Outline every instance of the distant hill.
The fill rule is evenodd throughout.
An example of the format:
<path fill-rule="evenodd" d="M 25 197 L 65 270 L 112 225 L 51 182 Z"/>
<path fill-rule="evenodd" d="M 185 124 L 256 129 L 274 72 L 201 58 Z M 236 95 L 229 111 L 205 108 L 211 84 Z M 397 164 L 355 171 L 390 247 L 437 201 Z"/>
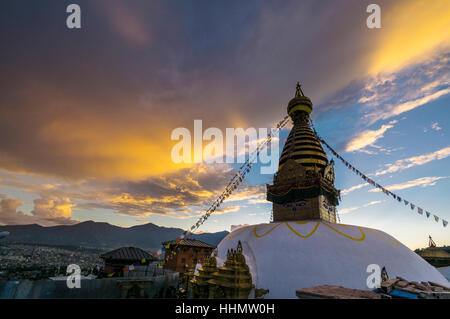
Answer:
<path fill-rule="evenodd" d="M 177 228 L 173 228 L 161 227 L 151 223 L 125 228 L 106 223 L 98 222 L 89 221 L 71 225 L 44 227 L 36 224 L 26 225 L 22 225 L 0 226 L 0 231 L 8 231 L 10 235 L 2 239 L 0 243 L 6 243 L 10 242 L 36 244 L 53 245 L 80 246 L 88 248 L 96 248 L 105 249 L 116 248 L 126 246 L 134 246 L 149 250 L 154 250 L 161 247 L 161 242 L 174 239 L 182 234 L 184 230 Z M 205 233 L 193 235 L 191 237 L 216 246 L 228 233 L 227 231 L 213 233 Z"/>

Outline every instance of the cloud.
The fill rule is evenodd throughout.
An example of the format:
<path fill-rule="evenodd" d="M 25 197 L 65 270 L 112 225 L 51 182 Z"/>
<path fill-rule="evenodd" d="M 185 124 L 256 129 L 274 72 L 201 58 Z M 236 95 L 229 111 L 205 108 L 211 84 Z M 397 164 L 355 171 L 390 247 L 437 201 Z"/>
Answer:
<path fill-rule="evenodd" d="M 350 92 L 349 97 L 371 107 L 379 106 L 396 91 L 406 92 L 405 87 L 415 88 L 389 104 L 398 106 L 441 91 L 446 78 L 438 79 L 438 75 L 448 73 L 444 59 L 413 72 L 423 76 L 421 89 L 409 82 L 402 88 L 400 75 L 383 73 L 432 56 L 421 52 L 435 52 L 436 46 L 447 43 L 446 29 L 441 28 L 443 9 L 437 10 L 435 2 L 424 9 L 417 5 L 420 1 L 383 2 L 383 27 L 377 34 L 365 27 L 365 4 L 360 1 L 327 4 L 314 1 L 259 2 L 253 1 L 223 5 L 217 2 L 189 4 L 182 3 L 137 1 L 132 5 L 122 1 L 104 1 L 98 4 L 81 5 L 91 18 L 84 20 L 90 32 L 81 32 L 68 43 L 66 30 L 46 27 L 60 22 L 58 15 L 48 14 L 50 8 L 45 5 L 36 7 L 33 21 L 26 22 L 22 8 L 11 6 L 3 23 L 8 50 L 0 50 L 0 59 L 5 67 L 0 82 L 1 103 L 0 108 L 0 169 L 17 174 L 0 182 L 5 186 L 40 195 L 35 210 L 39 216 L 63 218 L 72 210 L 107 210 L 121 215 L 144 216 L 155 214 L 183 218 L 196 215 L 221 191 L 227 180 L 228 169 L 200 169 L 194 165 L 175 165 L 169 156 L 175 141 L 170 141 L 170 132 L 177 127 L 192 128 L 193 119 L 202 119 L 206 127 L 265 127 L 283 116 L 297 80 L 303 80 L 305 91 L 315 102 L 315 115 L 333 108 L 348 108 L 345 89 L 356 84 L 357 92 Z M 248 201 L 255 204 L 266 202 L 264 189 L 247 187 L 228 201 Z M 390 123 L 355 140 L 351 148 L 367 152 L 363 145 L 374 147 Z M 384 15 L 392 10 L 401 17 L 404 25 Z M 421 17 L 420 22 L 406 21 L 406 12 Z M 410 40 L 398 51 L 395 45 L 400 39 L 413 39 L 424 41 Z M 21 32 L 37 23 L 43 26 L 32 33 Z M 375 73 L 382 74 L 372 86 L 364 84 L 374 78 Z M 328 105 L 329 97 L 338 93 L 338 102 Z M 25 21 L 24 28 L 17 28 L 17 21 Z M 412 81 L 418 77 L 413 74 L 406 74 Z M 423 96 L 412 95 L 411 91 L 420 92 Z M 403 11 L 398 8 L 405 5 L 409 8 Z"/>
<path fill-rule="evenodd" d="M 393 164 L 386 164 L 386 169 L 380 170 L 375 173 L 375 176 L 383 175 L 384 174 L 397 172 L 406 169 L 416 166 L 423 165 L 432 161 L 439 160 L 446 158 L 450 155 L 450 147 L 446 147 L 431 153 L 425 154 L 404 159 L 398 160 Z"/>
<path fill-rule="evenodd" d="M 372 201 L 361 206 L 358 206 L 346 208 L 339 210 L 338 213 L 342 215 L 342 214 L 346 214 L 357 210 L 371 206 L 376 205 L 384 201 L 380 200 L 376 200 L 378 201 Z"/>
<path fill-rule="evenodd" d="M 432 98 L 441 98 L 446 95 L 439 96 L 449 90 L 450 78 L 450 56 L 448 52 L 431 58 L 423 63 L 406 68 L 393 73 L 382 73 L 354 83 L 332 96 L 325 106 L 320 105 L 321 109 L 333 111 L 335 117 L 341 117 L 349 120 L 343 120 L 338 127 L 342 132 L 341 136 L 350 136 L 354 134 L 355 130 L 362 131 L 382 119 L 394 115 L 396 111 L 404 110 L 405 106 L 415 106 L 426 101 L 431 102 Z M 368 149 L 360 149 L 361 152 L 377 154 L 376 150 Z M 328 111 L 320 118 L 324 121 L 328 121 Z M 353 121 L 355 112 L 359 114 L 360 121 Z M 398 115 L 402 120 L 406 119 L 406 112 Z M 378 150 L 389 154 L 389 148 L 384 147 L 384 150 Z M 348 112 L 352 113 L 352 117 L 348 117 Z M 347 108 L 353 108 L 350 112 Z"/>
<path fill-rule="evenodd" d="M 9 224 L 15 224 L 24 220 L 28 220 L 26 215 L 22 212 L 16 209 L 23 204 L 21 199 L 4 198 L 0 200 L 0 223 L 8 225 Z"/>
<path fill-rule="evenodd" d="M 438 131 L 442 129 L 439 125 L 438 122 L 434 122 L 436 123 L 432 123 L 431 127 L 433 130 Z"/>
<path fill-rule="evenodd" d="M 34 200 L 34 209 L 31 213 L 38 218 L 51 220 L 63 218 L 64 219 L 70 219 L 72 216 L 72 209 L 75 205 L 71 202 L 69 198 L 40 198 Z"/>
<path fill-rule="evenodd" d="M 91 16 L 88 34 L 74 40 L 73 47 L 67 45 L 66 31 L 52 31 L 52 45 L 35 49 L 32 39 L 47 39 L 49 30 L 42 28 L 32 35 L 21 34 L 14 24 L 23 14 L 21 10 L 11 11 L 11 21 L 4 21 L 9 31 L 5 41 L 12 44 L 0 56 L 6 67 L 1 85 L 3 101 L 0 122 L 0 138 L 0 168 L 11 171 L 43 174 L 72 179 L 98 178 L 138 180 L 180 170 L 190 165 L 175 165 L 169 156 L 173 144 L 169 135 L 175 127 L 191 127 L 194 119 L 203 118 L 205 125 L 220 127 L 265 127 L 285 114 L 285 107 L 273 107 L 288 102 L 300 69 L 306 81 L 305 89 L 315 102 L 326 101 L 326 97 L 350 84 L 361 80 L 361 75 L 367 72 L 368 60 L 377 44 L 365 35 L 374 34 L 365 28 L 355 28 L 355 23 L 365 16 L 365 5 L 357 1 L 346 4 L 319 4 L 315 1 L 285 2 L 282 7 L 276 2 L 261 4 L 255 1 L 245 5 L 197 4 L 188 6 L 183 4 L 137 2 L 133 5 L 117 1 L 103 1 L 100 5 L 86 4 Z M 37 7 L 36 18 L 59 19 L 47 14 L 48 6 Z M 393 6 L 388 2 L 382 6 L 387 13 Z M 117 36 L 134 45 L 128 46 L 117 40 Z M 283 80 L 274 83 L 267 74 Z M 318 113 L 327 108 L 320 106 L 314 111 Z M 296 42 L 292 38 L 303 39 Z"/>
<path fill-rule="evenodd" d="M 378 35 L 374 41 L 375 46 L 370 63 L 369 74 L 375 75 L 381 73 L 390 73 L 395 72 L 412 64 L 419 63 L 449 48 L 450 44 L 450 4 L 447 0 L 428 1 L 415 0 L 411 1 L 400 1 L 396 2 L 388 10 L 384 10 L 384 5 L 380 5 L 383 9 L 382 18 L 382 27 Z"/>
<path fill-rule="evenodd" d="M 417 99 L 412 100 L 396 105 L 390 106 L 385 109 L 375 111 L 364 116 L 364 118 L 368 120 L 372 123 L 378 120 L 383 119 L 385 120 L 412 110 L 416 108 L 427 104 L 449 93 L 450 93 L 450 88 L 446 88 L 433 93 L 429 94 Z"/>
<path fill-rule="evenodd" d="M 56 199 L 58 198 L 49 199 L 41 198 L 34 200 L 34 208 L 30 215 L 18 210 L 19 207 L 23 205 L 22 199 L 5 198 L 0 200 L 0 224 L 11 225 L 16 225 L 31 224 L 35 223 L 44 226 L 51 226 L 65 224 L 74 224 L 79 222 L 70 219 L 72 215 L 71 208 L 73 206 L 68 199 Z"/>
<path fill-rule="evenodd" d="M 126 216 L 144 217 L 154 214 L 180 219 L 198 217 L 224 189 L 224 187 L 233 174 L 228 164 L 214 165 L 199 164 L 175 173 L 167 174 L 138 181 L 128 181 L 118 180 L 110 181 L 86 180 L 76 183 L 66 182 L 59 180 L 50 180 L 44 177 L 31 179 L 26 175 L 20 175 L 0 171 L 0 187 L 13 188 L 38 194 L 41 198 L 34 201 L 35 208 L 30 214 L 41 219 L 54 219 L 63 218 L 70 219 L 73 209 L 94 211 L 98 209 L 107 210 L 119 215 Z M 261 198 L 263 186 L 258 187 L 242 185 L 226 202 L 234 202 Z M 240 205 L 229 205 L 217 210 L 218 215 L 236 211 Z"/>
<path fill-rule="evenodd" d="M 262 185 L 258 186 L 245 186 L 237 190 L 226 200 L 230 202 L 241 201 L 247 201 L 250 203 L 256 204 L 261 203 L 267 203 L 266 196 L 266 192 L 265 185 Z"/>
<path fill-rule="evenodd" d="M 369 185 L 368 183 L 361 183 L 363 184 L 356 185 L 346 189 L 342 190 L 341 191 L 341 195 L 346 195 L 351 192 L 356 190 L 360 189 Z"/>
<path fill-rule="evenodd" d="M 232 212 L 237 212 L 240 208 L 240 206 L 229 206 L 225 207 L 222 207 L 215 211 L 213 214 L 214 215 L 226 214 Z"/>
<path fill-rule="evenodd" d="M 149 44 L 151 37 L 148 27 L 144 21 L 144 18 L 138 10 L 133 10 L 131 6 L 126 5 L 122 2 L 116 1 L 102 1 L 101 11 L 106 13 L 111 25 L 120 37 L 129 43 L 141 46 Z"/>
<path fill-rule="evenodd" d="M 167 174 L 157 177 L 153 177 L 139 181 L 127 181 L 115 183 L 113 187 L 108 188 L 109 184 L 101 185 L 97 185 L 96 188 L 103 191 L 99 199 L 93 202 L 88 202 L 88 204 L 100 204 L 100 207 L 108 208 L 117 213 L 125 215 L 142 216 L 147 216 L 153 214 L 167 215 L 173 217 L 181 217 L 188 218 L 195 216 L 205 208 L 206 208 L 210 201 L 221 193 L 231 173 L 228 165 L 210 165 L 200 164 L 189 168 L 183 169 L 175 173 Z"/>
<path fill-rule="evenodd" d="M 359 151 L 363 149 L 368 146 L 372 146 L 378 140 L 384 137 L 384 133 L 389 129 L 392 128 L 397 121 L 392 121 L 387 124 L 383 125 L 377 130 L 366 130 L 362 132 L 357 136 L 349 141 L 346 146 L 345 151 L 349 152 L 354 151 Z"/>
<path fill-rule="evenodd" d="M 449 178 L 450 177 L 443 176 L 441 177 L 426 177 L 420 178 L 402 183 L 390 185 L 391 186 L 386 186 L 385 188 L 391 191 L 405 189 L 419 186 L 420 187 L 425 187 L 434 186 L 438 180 Z M 380 192 L 381 190 L 377 188 L 369 190 L 371 192 Z"/>

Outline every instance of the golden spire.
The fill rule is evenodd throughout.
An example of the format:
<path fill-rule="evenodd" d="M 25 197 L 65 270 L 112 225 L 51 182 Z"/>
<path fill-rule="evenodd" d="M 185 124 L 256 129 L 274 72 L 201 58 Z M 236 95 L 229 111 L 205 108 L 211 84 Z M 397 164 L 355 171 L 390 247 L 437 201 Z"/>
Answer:
<path fill-rule="evenodd" d="M 288 113 L 294 121 L 294 125 L 287 140 L 280 157 L 279 170 L 289 159 L 293 159 L 298 163 L 304 166 L 306 170 L 316 170 L 317 168 L 324 169 L 328 164 L 328 159 L 320 143 L 308 124 L 309 115 L 312 111 L 312 101 L 303 93 L 300 82 L 297 82 L 296 87 L 295 97 L 290 100 L 288 106 Z"/>
<path fill-rule="evenodd" d="M 305 113 L 308 115 L 310 114 L 312 110 L 312 105 L 313 107 L 311 100 L 306 96 L 305 96 L 303 91 L 299 82 L 297 82 L 296 87 L 295 97 L 290 100 L 288 104 L 288 113 L 294 121 L 295 122 L 296 114 Z M 302 114 L 301 118 L 303 118 L 305 114 Z"/>
<path fill-rule="evenodd" d="M 301 86 L 299 82 L 297 82 L 296 87 L 296 92 L 295 97 L 298 97 L 305 96 L 301 88 Z"/>

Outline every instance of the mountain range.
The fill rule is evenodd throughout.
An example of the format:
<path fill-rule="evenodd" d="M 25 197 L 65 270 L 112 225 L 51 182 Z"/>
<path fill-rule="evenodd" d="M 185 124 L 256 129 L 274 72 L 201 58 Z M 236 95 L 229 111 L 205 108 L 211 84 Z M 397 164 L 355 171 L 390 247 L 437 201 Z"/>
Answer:
<path fill-rule="evenodd" d="M 8 231 L 10 235 L 2 239 L 0 243 L 5 243 L 9 242 L 31 244 L 37 244 L 59 246 L 75 246 L 89 248 L 110 249 L 127 246 L 132 246 L 142 248 L 148 250 L 156 250 L 160 248 L 163 241 L 173 240 L 183 234 L 184 230 L 179 228 L 171 228 L 163 227 L 150 223 L 134 226 L 127 228 L 113 225 L 103 222 L 87 221 L 72 225 L 65 225 L 45 227 L 36 224 L 0 226 L 0 231 Z M 230 232 L 224 231 L 212 233 L 191 234 L 190 238 L 197 239 L 212 245 L 216 245 Z"/>

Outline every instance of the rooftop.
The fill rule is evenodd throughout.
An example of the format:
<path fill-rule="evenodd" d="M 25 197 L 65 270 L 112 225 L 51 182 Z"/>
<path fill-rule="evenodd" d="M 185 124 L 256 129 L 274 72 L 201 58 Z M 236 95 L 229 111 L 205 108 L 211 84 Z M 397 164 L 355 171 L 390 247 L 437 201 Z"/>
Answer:
<path fill-rule="evenodd" d="M 114 260 L 135 261 L 139 261 L 143 259 L 143 258 L 147 259 L 151 259 L 151 255 L 145 251 L 139 248 L 133 247 L 123 247 L 111 251 L 104 254 L 100 255 L 100 258 L 109 260 L 113 259 Z"/>
<path fill-rule="evenodd" d="M 188 246 L 206 248 L 211 248 L 213 249 L 217 247 L 206 243 L 199 240 L 193 239 L 184 239 L 179 242 L 178 241 L 178 245 L 183 246 Z M 171 242 L 172 241 L 167 241 L 162 243 L 164 246 Z"/>

